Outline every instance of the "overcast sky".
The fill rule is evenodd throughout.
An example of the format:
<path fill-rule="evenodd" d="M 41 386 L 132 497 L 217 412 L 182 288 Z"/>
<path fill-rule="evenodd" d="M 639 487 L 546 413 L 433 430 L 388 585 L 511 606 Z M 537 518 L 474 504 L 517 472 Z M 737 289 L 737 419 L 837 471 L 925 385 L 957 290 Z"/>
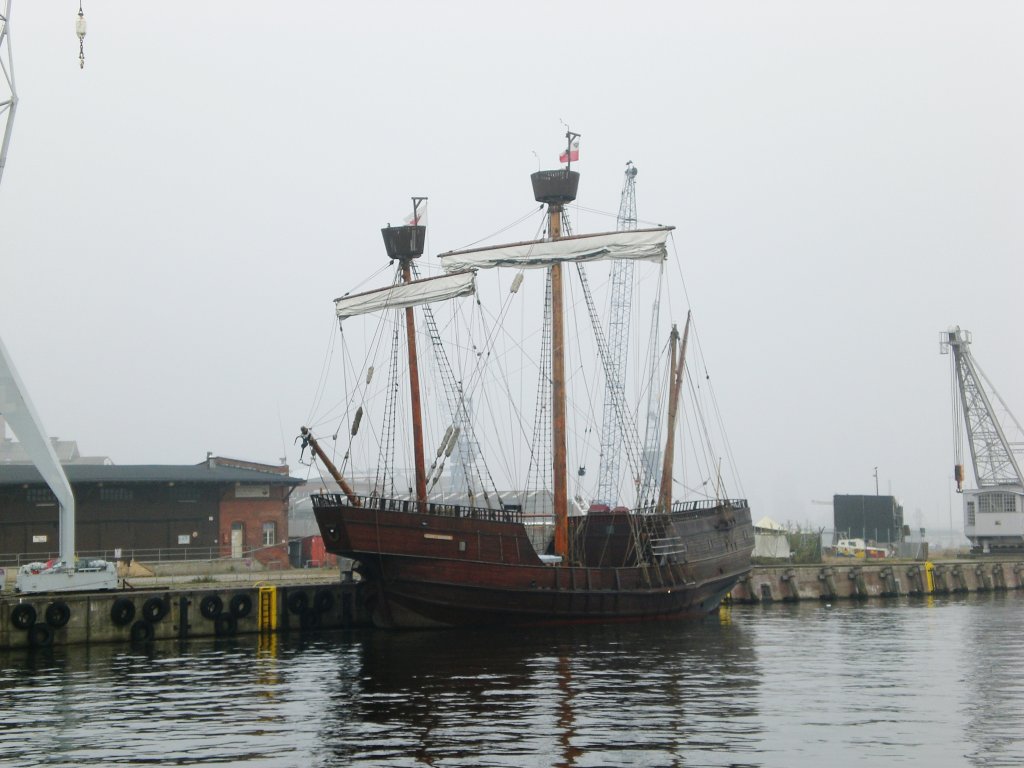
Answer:
<path fill-rule="evenodd" d="M 0 193 L 0 331 L 48 431 L 118 463 L 196 463 L 208 452 L 265 462 L 297 458 L 291 439 L 309 414 L 333 323 L 333 300 L 385 264 L 378 228 L 405 215 L 410 195 L 430 196 L 430 254 L 459 247 L 497 230 L 533 205 L 527 177 L 539 164 L 555 167 L 565 121 L 581 134 L 581 205 L 615 212 L 625 160 L 636 162 L 639 217 L 672 225 L 711 375 L 754 516 L 825 524 L 832 511 L 810 501 L 876 490 L 900 497 L 911 525 L 948 526 L 953 455 L 949 362 L 938 354 L 939 332 L 956 323 L 974 333 L 974 355 L 1019 417 L 1024 418 L 1024 357 L 1020 353 L 1024 158 L 1024 5 L 1014 2 L 459 3 L 226 2 L 181 4 L 86 0 L 86 68 L 78 67 L 77 2 L 14 0 L 10 27 L 20 104 Z M 577 230 L 609 228 L 583 215 Z"/>

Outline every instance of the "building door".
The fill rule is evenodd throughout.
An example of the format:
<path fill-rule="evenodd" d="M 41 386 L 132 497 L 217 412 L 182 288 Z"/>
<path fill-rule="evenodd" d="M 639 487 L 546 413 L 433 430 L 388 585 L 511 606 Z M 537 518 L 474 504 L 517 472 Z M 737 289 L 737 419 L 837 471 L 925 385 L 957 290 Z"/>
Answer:
<path fill-rule="evenodd" d="M 231 557 L 235 559 L 241 559 L 243 555 L 244 529 L 244 523 L 240 522 L 233 522 L 231 529 Z"/>

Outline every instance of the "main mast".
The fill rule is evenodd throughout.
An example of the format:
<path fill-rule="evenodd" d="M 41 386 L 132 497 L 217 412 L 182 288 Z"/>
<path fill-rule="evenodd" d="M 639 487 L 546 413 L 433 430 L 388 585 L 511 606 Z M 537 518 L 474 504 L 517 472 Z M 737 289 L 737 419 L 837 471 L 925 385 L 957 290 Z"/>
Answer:
<path fill-rule="evenodd" d="M 421 512 L 426 512 L 427 498 L 420 388 L 413 307 L 408 305 L 405 309 L 405 318 L 409 372 L 415 470 L 415 497 Z M 381 230 L 389 258 L 399 261 L 404 284 L 413 282 L 411 270 L 412 260 L 422 255 L 425 241 L 425 226 L 419 224 L 419 205 L 427 200 L 422 197 L 414 197 L 411 224 L 397 227 L 389 226 Z"/>
<path fill-rule="evenodd" d="M 568 533 L 568 478 L 567 455 L 565 365 L 562 271 L 562 263 L 555 262 L 549 268 L 552 302 L 552 430 L 553 452 L 553 507 L 555 524 L 554 553 L 562 557 L 563 564 L 569 561 Z M 579 173 L 571 171 L 572 144 L 580 135 L 567 131 L 567 168 L 558 170 L 537 172 L 530 175 L 536 200 L 548 206 L 548 232 L 550 240 L 559 240 L 562 236 L 562 213 L 564 205 L 575 200 L 579 181 Z"/>
<path fill-rule="evenodd" d="M 548 267 L 551 277 L 551 427 L 554 506 L 555 520 L 555 554 L 560 556 L 563 562 L 568 562 L 569 550 L 568 518 L 569 502 L 568 463 L 566 457 L 565 416 L 565 326 L 562 307 L 562 264 L 557 262 Z M 580 183 L 580 174 L 572 170 L 571 142 L 581 135 L 567 130 L 564 136 L 568 142 L 565 153 L 566 168 L 555 171 L 539 171 L 529 177 L 534 187 L 534 199 L 548 206 L 548 235 L 551 240 L 560 240 L 562 236 L 562 206 L 575 200 Z"/>

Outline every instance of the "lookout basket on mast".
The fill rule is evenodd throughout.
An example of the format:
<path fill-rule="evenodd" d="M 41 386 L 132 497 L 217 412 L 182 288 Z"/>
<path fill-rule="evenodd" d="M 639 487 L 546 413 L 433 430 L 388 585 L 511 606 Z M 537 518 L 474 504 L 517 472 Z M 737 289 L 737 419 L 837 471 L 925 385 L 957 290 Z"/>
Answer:
<path fill-rule="evenodd" d="M 406 262 L 424 254 L 426 226 L 421 223 L 420 205 L 428 199 L 424 197 L 412 197 L 413 213 L 405 225 L 392 227 L 390 224 L 381 230 L 388 256 L 391 260 Z"/>
<path fill-rule="evenodd" d="M 425 233 L 426 227 L 422 225 L 405 225 L 382 228 L 381 231 L 388 257 L 393 260 L 397 259 L 403 261 L 422 256 L 424 249 Z"/>
<path fill-rule="evenodd" d="M 551 205 L 556 205 L 570 203 L 576 199 L 579 182 L 579 173 L 571 170 L 560 169 L 554 170 L 539 171 L 531 174 L 531 178 L 535 199 L 539 202 Z"/>

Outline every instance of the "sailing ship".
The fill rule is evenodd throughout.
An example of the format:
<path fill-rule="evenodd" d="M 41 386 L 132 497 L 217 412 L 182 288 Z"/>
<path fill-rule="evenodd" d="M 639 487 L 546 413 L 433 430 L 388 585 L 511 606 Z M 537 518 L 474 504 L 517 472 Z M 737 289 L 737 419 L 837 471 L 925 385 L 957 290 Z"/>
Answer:
<path fill-rule="evenodd" d="M 401 371 L 396 352 L 391 356 L 391 373 L 407 377 L 415 481 L 403 492 L 395 492 L 393 466 L 358 493 L 307 426 L 300 437 L 336 480 L 341 492 L 312 495 L 314 513 L 328 552 L 353 559 L 364 584 L 364 598 L 377 626 L 393 628 L 493 625 L 517 626 L 588 622 L 664 620 L 704 616 L 718 609 L 723 597 L 749 569 L 754 540 L 749 506 L 744 499 L 712 497 L 686 501 L 673 499 L 674 440 L 689 323 L 681 336 L 673 325 L 670 344 L 665 447 L 660 467 L 645 466 L 635 426 L 626 427 L 630 415 L 621 395 L 614 408 L 622 423 L 623 452 L 632 457 L 636 502 L 631 507 L 598 502 L 571 515 L 567 452 L 566 315 L 562 274 L 574 263 L 612 259 L 666 260 L 669 226 L 585 235 L 571 235 L 565 208 L 576 196 L 580 176 L 568 166 L 531 175 L 535 199 L 544 204 L 547 235 L 538 240 L 442 253 L 443 276 L 418 278 L 414 260 L 424 252 L 425 228 L 417 214 L 424 198 L 414 198 L 410 224 L 382 229 L 389 259 L 397 263 L 395 282 L 389 287 L 345 296 L 335 301 L 338 318 L 395 310 L 394 341 L 404 335 L 408 371 Z M 448 423 L 431 468 L 425 464 L 423 402 L 414 307 L 425 313 L 433 350 L 441 346 L 430 305 L 476 294 L 479 273 L 498 268 L 517 270 L 510 293 L 516 293 L 527 269 L 546 271 L 544 356 L 538 412 L 550 419 L 540 431 L 549 439 L 551 524 L 540 524 L 524 500 L 531 496 L 471 487 L 461 496 L 433 494 L 447 459 L 455 451 L 464 477 L 480 451 L 465 385 L 448 370 Z M 361 406 L 352 421 L 351 435 L 356 435 L 364 412 Z M 385 421 L 394 421 L 394 404 L 385 411 Z"/>

